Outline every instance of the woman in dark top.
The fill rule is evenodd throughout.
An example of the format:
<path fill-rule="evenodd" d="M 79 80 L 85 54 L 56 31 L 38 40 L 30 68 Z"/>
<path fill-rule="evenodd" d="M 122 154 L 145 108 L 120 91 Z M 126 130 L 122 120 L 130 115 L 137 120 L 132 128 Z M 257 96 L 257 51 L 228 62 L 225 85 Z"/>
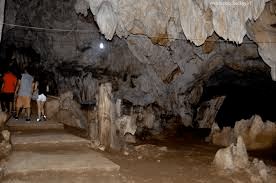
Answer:
<path fill-rule="evenodd" d="M 45 121 L 46 120 L 45 109 L 45 105 L 47 98 L 47 94 L 49 91 L 48 80 L 45 78 L 41 78 L 40 80 L 39 78 L 38 87 L 37 85 L 38 92 L 37 105 L 38 111 L 38 115 L 37 122 L 41 121 L 41 119 L 42 117 Z"/>

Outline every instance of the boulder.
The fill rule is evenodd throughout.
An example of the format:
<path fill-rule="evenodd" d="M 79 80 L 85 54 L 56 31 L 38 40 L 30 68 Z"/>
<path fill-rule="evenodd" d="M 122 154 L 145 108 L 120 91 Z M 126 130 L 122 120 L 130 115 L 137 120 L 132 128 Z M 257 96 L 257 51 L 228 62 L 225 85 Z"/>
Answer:
<path fill-rule="evenodd" d="M 88 128 L 87 119 L 81 110 L 81 105 L 77 103 L 77 102 L 73 100 L 73 95 L 72 91 L 68 90 L 62 93 L 59 98 L 53 99 L 48 102 L 47 107 L 48 113 L 49 118 L 55 118 L 57 121 L 69 126 L 78 128 L 82 129 L 86 129 Z"/>
<path fill-rule="evenodd" d="M 48 96 L 48 100 L 46 104 L 46 110 L 48 119 L 56 119 L 56 116 L 59 110 L 60 104 L 59 99 L 60 101 L 59 97 Z"/>
<path fill-rule="evenodd" d="M 216 167 L 217 168 L 221 170 L 234 170 L 235 167 L 233 157 L 233 150 L 234 144 L 231 144 L 231 145 L 225 148 L 221 149 L 218 150 L 216 154 L 213 162 Z"/>

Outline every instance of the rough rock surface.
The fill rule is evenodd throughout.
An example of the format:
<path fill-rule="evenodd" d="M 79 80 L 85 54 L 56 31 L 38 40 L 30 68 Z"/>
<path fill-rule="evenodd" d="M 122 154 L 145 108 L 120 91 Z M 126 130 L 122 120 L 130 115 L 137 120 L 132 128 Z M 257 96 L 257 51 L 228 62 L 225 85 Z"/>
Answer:
<path fill-rule="evenodd" d="M 213 124 L 215 121 L 216 115 L 225 98 L 225 96 L 220 96 L 222 97 L 217 97 L 206 102 L 201 103 L 200 107 L 197 110 L 197 115 L 195 119 L 197 121 L 199 129 L 200 128 L 212 128 Z"/>
<path fill-rule="evenodd" d="M 0 157 L 5 157 L 9 155 L 11 153 L 12 147 L 10 143 L 10 132 L 7 130 L 3 130 L 1 135 L 2 137 L 0 139 L 2 140 L 0 144 Z"/>
<path fill-rule="evenodd" d="M 237 145 L 232 144 L 229 146 L 223 149 L 218 150 L 218 151 L 215 156 L 214 161 L 215 166 L 220 169 L 225 169 L 233 171 L 236 169 L 242 168 L 246 168 L 248 165 L 248 157 L 244 142 L 241 136 L 239 136 L 237 141 Z"/>
<path fill-rule="evenodd" d="M 235 127 L 233 128 L 229 127 L 225 127 L 221 130 L 216 128 L 212 129 L 212 131 L 208 139 L 211 139 L 212 143 L 215 144 L 219 145 L 228 146 L 236 141 L 236 140 L 240 135 L 243 139 L 247 149 L 261 149 L 268 148 L 272 146 L 275 140 L 276 134 L 276 127 L 275 123 L 269 121 L 265 122 L 263 122 L 260 116 L 256 115 L 254 115 L 248 120 L 243 120 L 236 122 Z"/>
<path fill-rule="evenodd" d="M 47 117 L 51 120 L 59 122 L 64 124 L 70 126 L 82 129 L 86 129 L 88 128 L 88 124 L 87 119 L 81 109 L 81 106 L 74 100 L 73 99 L 73 95 L 72 91 L 67 90 L 58 97 L 56 97 L 50 96 L 46 106 L 47 113 Z"/>
<path fill-rule="evenodd" d="M 274 81 L 276 80 L 276 62 L 275 64 L 276 56 L 275 50 L 276 46 L 276 35 L 275 31 L 276 13 L 276 1 L 272 0 L 272 1 L 267 3 L 263 12 L 261 13 L 259 18 L 255 21 L 249 21 L 247 24 L 247 28 L 248 36 L 258 44 L 258 50 L 260 54 L 263 59 L 271 68 L 271 75 Z"/>
<path fill-rule="evenodd" d="M 253 183 L 261 182 L 262 183 L 266 183 L 270 182 L 271 178 L 269 174 L 269 169 L 264 163 L 261 159 L 260 161 L 256 158 L 254 158 L 252 162 L 249 161 L 247 151 L 242 137 L 240 135 L 237 140 L 237 144 L 235 146 L 233 142 L 230 146 L 229 146 L 225 148 L 221 149 L 218 150 L 213 161 L 213 165 L 214 164 L 218 171 L 222 171 L 222 170 L 233 175 L 238 172 L 242 172 L 248 177 L 248 181 L 249 181 Z"/>
<path fill-rule="evenodd" d="M 245 0 L 239 1 L 235 1 L 205 0 L 201 2 L 189 0 L 187 1 L 182 0 L 178 1 L 167 0 L 165 1 L 147 1 L 139 0 L 134 3 L 130 0 L 116 1 L 118 0 L 110 0 L 106 1 L 102 0 L 86 0 L 89 2 L 92 13 L 98 17 L 102 15 L 102 18 L 97 20 L 99 27 L 103 24 L 110 24 L 113 26 L 100 28 L 101 31 L 105 35 L 107 39 L 111 39 L 114 33 L 114 28 L 117 24 L 116 34 L 120 36 L 126 36 L 130 33 L 137 34 L 137 33 L 144 34 L 153 39 L 157 39 L 162 40 L 162 36 L 168 39 L 176 39 L 176 38 L 166 36 L 168 28 L 171 35 L 176 35 L 182 30 L 178 28 L 181 27 L 186 37 L 197 45 L 203 44 L 206 38 L 212 34 L 214 30 L 222 37 L 227 40 L 234 41 L 241 43 L 246 33 L 245 24 L 248 19 L 256 20 L 264 9 L 265 3 L 268 0 L 256 1 L 250 1 Z M 105 11 L 107 4 L 111 7 L 106 15 L 101 12 Z M 238 15 L 239 18 L 234 18 Z"/>

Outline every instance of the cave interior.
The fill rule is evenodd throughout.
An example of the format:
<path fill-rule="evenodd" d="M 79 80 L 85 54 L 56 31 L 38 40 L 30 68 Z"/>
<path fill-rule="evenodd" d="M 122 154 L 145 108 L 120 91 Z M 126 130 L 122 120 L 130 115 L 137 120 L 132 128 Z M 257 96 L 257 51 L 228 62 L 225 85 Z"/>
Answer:
<path fill-rule="evenodd" d="M 172 4 L 169 11 L 166 3 L 156 6 L 150 3 L 139 4 L 139 8 L 144 12 L 144 16 L 131 9 L 137 5 L 117 4 L 111 1 L 75 0 L 54 1 L 44 0 L 10 0 L 5 2 L 3 14 L 3 24 L 0 48 L 0 72 L 2 76 L 10 67 L 19 79 L 25 67 L 30 68 L 30 74 L 36 78 L 43 74 L 47 76 L 49 83 L 49 96 L 56 97 L 62 97 L 69 90 L 72 94 L 72 100 L 77 104 L 71 105 L 84 111 L 80 121 L 81 125 L 69 123 L 65 125 L 76 127 L 87 132 L 91 122 L 95 120 L 94 113 L 88 118 L 87 110 L 104 110 L 99 107 L 101 86 L 109 88 L 111 97 L 110 101 L 114 106 L 119 105 L 120 111 L 114 118 L 136 115 L 136 139 L 143 139 L 164 132 L 180 136 L 187 131 L 193 131 L 197 129 L 205 129 L 208 133 L 202 131 L 204 137 L 208 136 L 214 122 L 221 128 L 228 127 L 234 127 L 237 121 L 249 119 L 254 115 L 259 115 L 263 121 L 270 121 L 275 123 L 276 119 L 273 105 L 276 101 L 276 85 L 274 76 L 275 48 L 276 33 L 275 26 L 275 1 L 263 1 L 262 8 L 253 9 L 260 12 L 254 19 L 238 20 L 226 13 L 236 26 L 236 32 L 232 33 L 233 27 L 226 25 L 221 25 L 221 29 L 228 27 L 224 32 L 218 31 L 218 26 L 215 8 L 201 10 L 203 18 L 198 18 L 198 13 L 193 16 L 198 19 L 194 22 L 184 20 L 185 12 L 179 11 Z M 193 2 L 183 5 L 182 9 L 192 7 L 190 13 L 204 4 Z M 211 108 L 210 101 L 225 96 L 218 108 Z M 205 24 L 204 28 L 193 29 L 193 24 Z M 203 120 L 208 107 L 210 120 Z M 192 28 L 192 33 L 187 33 L 186 27 Z M 167 8 L 164 12 L 162 6 Z"/>

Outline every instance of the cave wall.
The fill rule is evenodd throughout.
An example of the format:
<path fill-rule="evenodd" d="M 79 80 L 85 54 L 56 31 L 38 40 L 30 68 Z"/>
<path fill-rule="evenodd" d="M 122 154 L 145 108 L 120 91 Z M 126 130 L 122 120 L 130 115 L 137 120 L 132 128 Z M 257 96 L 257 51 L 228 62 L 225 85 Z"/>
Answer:
<path fill-rule="evenodd" d="M 113 90 L 113 100 L 124 99 L 137 106 L 145 106 L 154 103 L 167 112 L 181 117 L 183 123 L 187 126 L 191 126 L 195 107 L 201 98 L 203 81 L 209 78 L 213 73 L 224 65 L 243 72 L 250 68 L 261 70 L 268 69 L 258 53 L 258 46 L 242 32 L 235 41 L 244 44 L 239 45 L 225 41 L 211 29 L 202 35 L 185 33 L 181 27 L 192 20 L 185 20 L 179 16 L 178 4 L 171 1 L 160 1 L 157 6 L 152 3 L 156 1 L 136 2 L 138 8 L 134 11 L 130 1 L 99 1 L 92 1 L 88 4 L 79 0 L 55 1 L 39 0 L 11 0 L 6 2 L 5 17 L 5 23 L 29 27 L 22 27 L 5 25 L 1 42 L 2 52 L 14 44 L 17 55 L 17 62 L 23 62 L 27 60 L 29 64 L 36 62 L 40 69 L 48 72 L 57 90 L 69 88 L 73 91 L 75 100 L 82 104 L 95 100 L 98 84 L 111 81 Z M 23 48 L 32 48 L 40 57 L 36 61 L 30 56 L 24 57 Z M 255 13 L 254 19 L 258 17 L 265 1 L 260 1 Z M 159 19 L 160 11 L 167 13 L 174 18 Z M 195 9 L 194 2 L 188 0 L 186 5 L 182 4 L 183 9 L 191 7 Z M 146 8 L 148 14 L 135 15 Z M 192 37 L 198 39 L 200 35 L 200 42 L 190 41 Z M 167 35 L 177 35 L 177 40 Z M 99 48 L 100 43 L 104 43 L 104 49 Z M 120 13 L 121 19 L 113 19 Z M 194 26 L 203 24 L 205 22 L 197 22 Z M 206 5 L 196 1 L 198 6 Z M 230 39 L 229 34 L 222 38 Z M 128 27 L 122 21 L 129 22 Z M 118 7 L 125 7 L 119 12 Z M 156 27 L 151 22 L 158 22 Z M 167 5 L 164 12 L 163 4 Z M 9 61 L 9 58 L 3 59 Z M 112 35 L 116 32 L 116 36 Z"/>
<path fill-rule="evenodd" d="M 0 3 L 0 22 L 1 22 L 5 21 L 4 20 L 4 16 L 5 4 L 5 0 L 1 0 Z M 2 37 L 2 32 L 3 24 L 1 23 L 0 28 L 0 42 Z"/>

